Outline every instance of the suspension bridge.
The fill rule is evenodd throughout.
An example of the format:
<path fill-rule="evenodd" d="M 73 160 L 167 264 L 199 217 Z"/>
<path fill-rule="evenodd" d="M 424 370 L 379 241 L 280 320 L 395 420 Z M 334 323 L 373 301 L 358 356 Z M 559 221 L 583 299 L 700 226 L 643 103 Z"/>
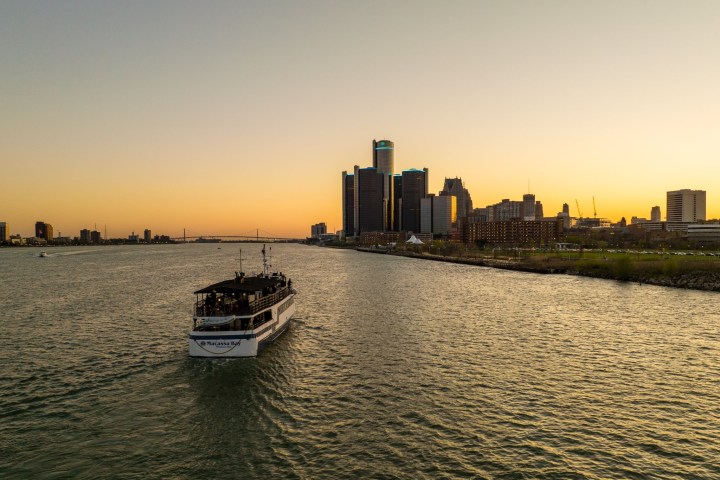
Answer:
<path fill-rule="evenodd" d="M 291 243 L 304 241 L 304 238 L 283 237 L 269 232 L 257 229 L 253 232 L 249 231 L 233 235 L 205 233 L 201 234 L 194 232 L 190 232 L 183 229 L 183 236 L 171 237 L 171 239 L 178 242 L 214 243 L 223 241 L 230 242 L 281 243 Z"/>

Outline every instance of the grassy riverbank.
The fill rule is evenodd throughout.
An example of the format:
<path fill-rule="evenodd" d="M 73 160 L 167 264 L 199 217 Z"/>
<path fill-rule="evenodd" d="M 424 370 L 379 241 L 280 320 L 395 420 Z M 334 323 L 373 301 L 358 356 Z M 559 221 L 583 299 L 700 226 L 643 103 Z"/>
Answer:
<path fill-rule="evenodd" d="M 456 255 L 433 254 L 426 252 L 407 250 L 391 250 L 389 254 L 439 261 L 476 265 L 513 270 L 549 274 L 569 274 L 673 287 L 715 291 L 720 291 L 720 257 L 695 255 L 645 254 L 638 252 L 586 252 L 548 253 L 518 252 L 514 255 L 483 255 L 478 252 Z"/>

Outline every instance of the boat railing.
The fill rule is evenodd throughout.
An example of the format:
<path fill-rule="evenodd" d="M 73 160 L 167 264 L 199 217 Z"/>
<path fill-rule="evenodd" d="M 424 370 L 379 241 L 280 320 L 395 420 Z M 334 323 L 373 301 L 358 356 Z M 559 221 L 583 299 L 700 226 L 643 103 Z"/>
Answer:
<path fill-rule="evenodd" d="M 242 304 L 236 300 L 229 302 L 220 302 L 213 305 L 207 305 L 204 300 L 198 300 L 195 305 L 195 316 L 219 316 L 242 315 L 254 314 L 273 305 L 289 295 L 290 291 L 288 287 L 284 287 L 279 291 L 262 297 L 247 304 Z"/>

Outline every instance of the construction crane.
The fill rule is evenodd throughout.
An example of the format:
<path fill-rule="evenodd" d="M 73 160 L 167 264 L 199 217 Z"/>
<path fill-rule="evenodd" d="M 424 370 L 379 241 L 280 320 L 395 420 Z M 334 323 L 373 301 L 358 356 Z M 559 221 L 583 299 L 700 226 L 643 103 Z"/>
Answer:
<path fill-rule="evenodd" d="M 597 213 L 595 201 L 595 197 L 593 195 L 593 204 L 594 214 L 594 218 L 597 218 Z"/>
<path fill-rule="evenodd" d="M 575 199 L 577 209 L 579 216 L 579 218 L 583 218 L 582 213 L 580 209 L 579 204 L 577 199 Z"/>

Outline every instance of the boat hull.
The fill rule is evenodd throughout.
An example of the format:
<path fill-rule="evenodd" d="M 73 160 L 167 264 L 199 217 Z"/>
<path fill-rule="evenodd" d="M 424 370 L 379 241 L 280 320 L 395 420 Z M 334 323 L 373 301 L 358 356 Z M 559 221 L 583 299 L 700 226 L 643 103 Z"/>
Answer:
<path fill-rule="evenodd" d="M 287 328 L 295 312 L 294 294 L 287 297 L 277 304 L 271 307 L 272 319 L 252 330 L 238 331 L 191 331 L 188 337 L 189 357 L 220 358 L 255 357 L 262 349 L 281 335 Z"/>

